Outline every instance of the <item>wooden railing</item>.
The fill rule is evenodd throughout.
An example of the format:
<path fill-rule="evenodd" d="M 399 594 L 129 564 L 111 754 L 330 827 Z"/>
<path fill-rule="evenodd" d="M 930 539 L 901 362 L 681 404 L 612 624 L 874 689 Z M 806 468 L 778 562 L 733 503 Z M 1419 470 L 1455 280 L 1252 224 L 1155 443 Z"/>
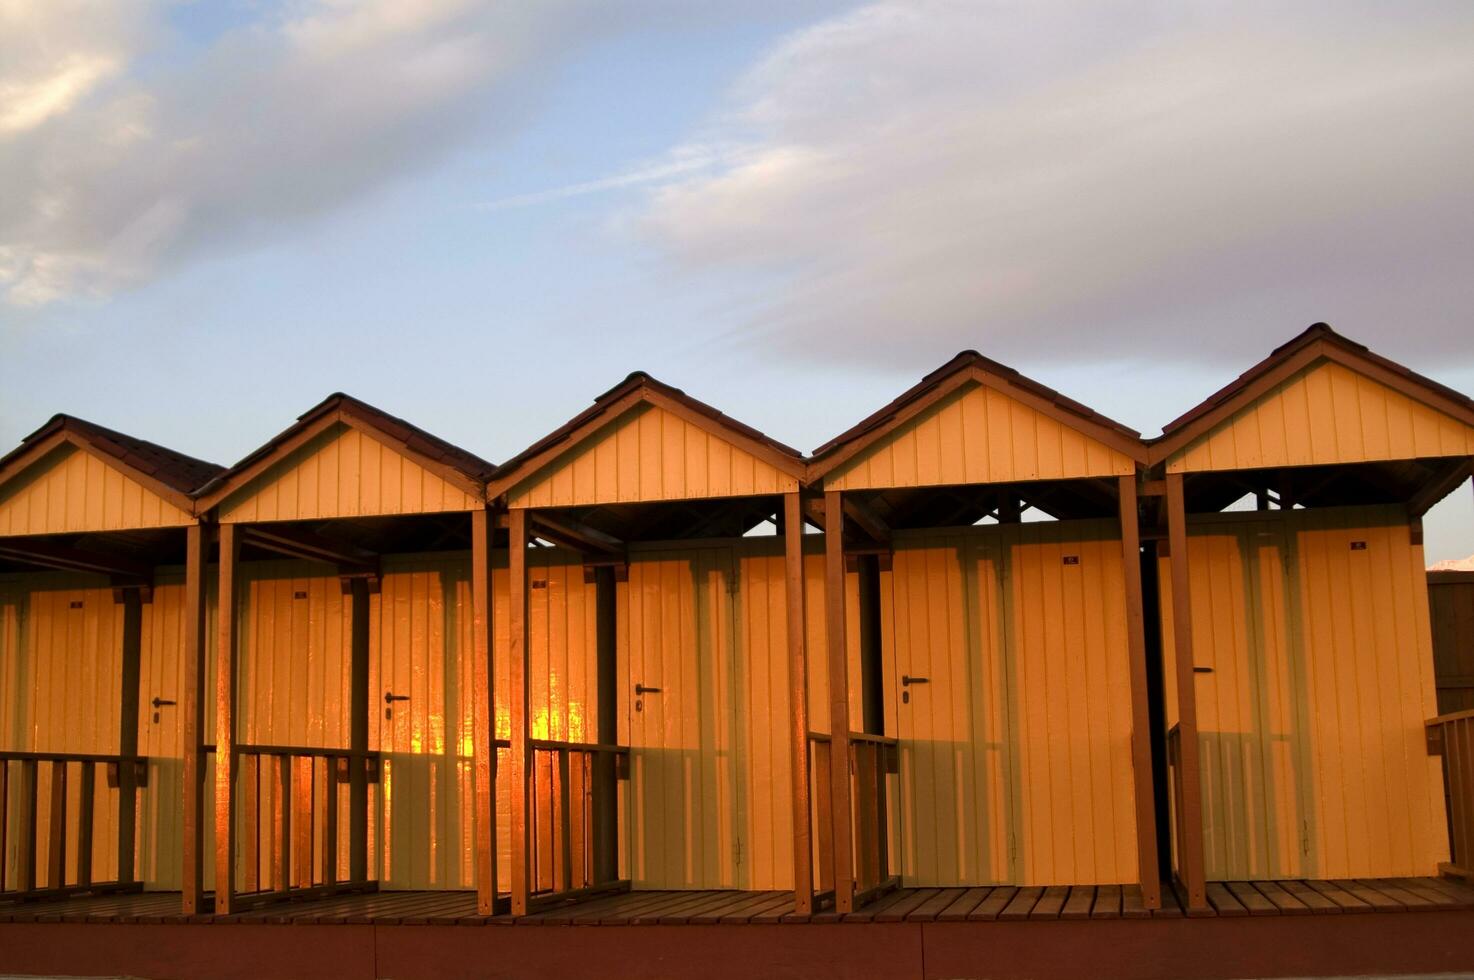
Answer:
<path fill-rule="evenodd" d="M 1181 733 L 1178 724 L 1170 726 L 1167 736 L 1166 747 L 1170 782 L 1169 787 L 1171 797 L 1172 819 L 1171 823 L 1172 831 L 1171 851 L 1173 871 L 1180 881 L 1182 877 L 1180 861 L 1182 842 L 1187 839 L 1185 826 L 1186 812 L 1182 774 L 1181 745 Z"/>
<path fill-rule="evenodd" d="M 898 744 L 896 739 L 879 735 L 851 732 L 849 738 L 850 746 L 851 792 L 854 803 L 855 901 L 856 907 L 899 884 L 890 871 L 888 848 L 888 776 L 899 772 Z"/>
<path fill-rule="evenodd" d="M 330 894 L 338 891 L 371 890 L 378 884 L 368 873 L 362 830 L 368 817 L 366 784 L 379 782 L 380 752 L 342 749 L 271 745 L 237 745 L 236 788 L 241 896 L 247 903 Z M 349 851 L 346 875 L 340 865 L 341 813 L 345 795 L 348 799 Z"/>
<path fill-rule="evenodd" d="M 142 886 L 134 880 L 135 789 L 146 784 L 148 762 L 144 757 L 97 754 L 0 751 L 0 899 L 54 898 L 82 892 L 137 890 Z M 117 877 L 106 881 L 94 881 L 94 836 L 97 813 L 98 767 L 105 771 L 107 790 L 117 789 L 105 805 L 115 810 Z M 41 772 L 47 775 L 49 803 L 45 828 L 38 823 Z M 38 859 L 45 840 L 45 887 L 38 887 Z M 68 868 L 68 839 L 75 832 L 75 862 Z M 78 789 L 74 806 L 69 787 L 74 782 Z M 7 871 L 8 855 L 16 854 L 14 866 Z"/>
<path fill-rule="evenodd" d="M 851 777 L 853 863 L 855 903 L 856 907 L 899 885 L 897 876 L 891 875 L 888 848 L 888 777 L 899 772 L 897 739 L 878 735 L 852 732 L 849 737 L 849 769 Z M 829 818 L 832 813 L 832 737 L 826 733 L 808 733 L 814 851 L 815 907 L 833 902 L 835 882 L 833 862 L 833 831 Z"/>
<path fill-rule="evenodd" d="M 1448 805 L 1448 820 L 1451 850 L 1451 862 L 1439 866 L 1442 873 L 1474 881 L 1474 709 L 1439 716 L 1428 721 L 1425 730 L 1428 753 L 1442 757 Z"/>
<path fill-rule="evenodd" d="M 628 881 L 619 877 L 618 844 L 620 831 L 617 781 L 629 779 L 629 747 L 620 745 L 528 739 L 530 789 L 528 818 L 530 893 L 541 904 L 630 887 Z"/>

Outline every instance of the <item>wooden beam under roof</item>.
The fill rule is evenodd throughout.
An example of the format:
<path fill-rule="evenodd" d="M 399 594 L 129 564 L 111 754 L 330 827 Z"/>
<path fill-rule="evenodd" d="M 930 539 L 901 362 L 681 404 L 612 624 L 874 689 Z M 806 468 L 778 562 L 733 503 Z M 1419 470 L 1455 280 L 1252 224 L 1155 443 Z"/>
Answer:
<path fill-rule="evenodd" d="M 1474 473 L 1474 461 L 1469 458 L 1459 458 L 1444 463 L 1435 469 L 1434 473 L 1413 496 L 1408 503 L 1409 516 L 1416 518 L 1421 517 L 1438 502 L 1453 491 Z"/>
<path fill-rule="evenodd" d="M 869 506 L 850 496 L 843 499 L 843 509 L 845 517 L 853 524 L 861 530 L 877 545 L 887 548 L 891 546 L 891 528 Z"/>
<path fill-rule="evenodd" d="M 568 516 L 554 514 L 544 510 L 532 511 L 532 521 L 536 533 L 555 542 L 585 553 L 607 556 L 623 555 L 625 549 L 624 542 L 615 537 Z"/>
<path fill-rule="evenodd" d="M 341 544 L 305 528 L 284 526 L 280 524 L 241 525 L 243 542 L 265 550 L 293 557 L 334 564 L 343 575 L 373 577 L 379 575 L 377 556 L 369 552 Z"/>
<path fill-rule="evenodd" d="M 85 550 L 64 544 L 31 538 L 2 538 L 0 542 L 0 557 L 57 570 L 109 575 L 116 586 L 152 583 L 153 571 L 149 565 L 120 556 Z"/>

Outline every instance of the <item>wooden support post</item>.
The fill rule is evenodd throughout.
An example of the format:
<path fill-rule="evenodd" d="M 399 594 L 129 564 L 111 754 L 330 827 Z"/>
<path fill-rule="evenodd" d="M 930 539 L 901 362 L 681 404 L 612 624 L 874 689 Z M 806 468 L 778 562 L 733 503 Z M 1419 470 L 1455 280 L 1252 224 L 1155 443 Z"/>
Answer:
<path fill-rule="evenodd" d="M 497 889 L 496 795 L 497 751 L 495 746 L 493 676 L 492 520 L 488 509 L 472 510 L 472 535 L 471 548 L 473 707 L 472 732 L 472 752 L 474 761 L 475 835 L 474 879 L 476 883 L 478 915 L 494 915 Z"/>
<path fill-rule="evenodd" d="M 512 792 L 510 820 L 511 856 L 511 910 L 513 915 L 527 914 L 530 891 L 529 842 L 528 702 L 526 620 L 527 567 L 527 510 L 513 508 L 509 514 L 509 621 L 508 625 L 510 674 L 509 694 L 510 720 L 509 780 Z"/>
<path fill-rule="evenodd" d="M 793 811 L 795 912 L 805 915 L 812 913 L 814 891 L 808 734 L 809 730 L 806 649 L 806 604 L 803 562 L 803 521 L 800 495 L 797 491 L 784 494 L 783 532 L 784 536 L 786 607 L 789 672 L 790 725 Z"/>
<path fill-rule="evenodd" d="M 1179 870 L 1191 909 L 1206 908 L 1206 903 L 1198 729 L 1197 730 L 1188 545 L 1183 474 L 1169 472 L 1166 477 L 1166 496 L 1170 558 L 1179 737 L 1179 776 L 1182 788 L 1183 812 L 1178 815 L 1177 826 L 1181 828 L 1178 842 Z"/>
<path fill-rule="evenodd" d="M 204 810 L 205 754 L 203 750 L 205 709 L 206 649 L 206 567 L 208 543 L 204 526 L 197 523 L 186 528 L 185 626 L 184 647 L 184 681 L 181 697 L 182 702 L 184 807 L 183 826 L 182 912 L 187 915 L 203 913 Z"/>
<path fill-rule="evenodd" d="M 845 594 L 845 571 L 843 537 L 844 519 L 841 491 L 825 491 L 825 591 L 829 681 L 831 748 L 830 759 L 835 910 L 842 914 L 854 910 L 854 888 L 850 794 L 850 756 Z"/>
<path fill-rule="evenodd" d="M 1132 711 L 1131 753 L 1133 768 L 1139 875 L 1144 907 L 1150 909 L 1161 908 L 1160 876 L 1158 872 L 1149 704 L 1139 522 L 1136 474 L 1119 477 L 1119 509 L 1125 594 Z"/>
<path fill-rule="evenodd" d="M 370 631 L 371 602 L 369 582 L 359 577 L 350 581 L 351 621 L 350 684 L 351 692 L 350 721 L 350 749 L 356 754 L 348 760 L 349 801 L 348 827 L 349 841 L 349 881 L 363 884 L 368 878 L 368 827 L 369 803 L 367 763 L 369 716 L 372 707 L 369 689 Z"/>
<path fill-rule="evenodd" d="M 616 570 L 609 565 L 594 569 L 596 597 L 597 741 L 602 744 L 611 745 L 618 743 L 617 606 Z M 619 879 L 617 757 L 612 753 L 599 753 L 592 761 L 594 811 L 593 883 L 602 884 Z"/>
<path fill-rule="evenodd" d="M 135 874 L 137 773 L 135 765 L 128 761 L 128 757 L 137 755 L 139 732 L 139 714 L 141 659 L 142 595 L 138 588 L 129 588 L 121 591 L 123 614 L 119 740 L 118 753 L 125 758 L 118 768 L 117 882 L 133 882 Z"/>
<path fill-rule="evenodd" d="M 214 815 L 216 832 L 215 910 L 217 914 L 230 914 L 233 910 L 236 837 L 233 800 L 235 759 L 236 619 L 236 575 L 239 552 L 238 526 L 223 523 L 219 529 L 219 546 L 217 612 L 215 763 Z"/>

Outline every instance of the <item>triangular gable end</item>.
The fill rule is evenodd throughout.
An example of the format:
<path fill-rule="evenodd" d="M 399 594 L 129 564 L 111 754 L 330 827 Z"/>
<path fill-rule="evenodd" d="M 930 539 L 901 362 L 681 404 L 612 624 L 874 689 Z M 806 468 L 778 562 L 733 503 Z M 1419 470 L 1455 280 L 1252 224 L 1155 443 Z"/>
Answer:
<path fill-rule="evenodd" d="M 621 411 L 615 412 L 596 429 L 507 489 L 508 505 L 515 508 L 575 506 L 777 494 L 798 490 L 801 464 L 796 458 L 790 472 L 744 447 L 740 438 L 724 436 L 721 425 L 702 423 L 675 404 L 662 404 L 659 398 L 633 397 Z"/>
<path fill-rule="evenodd" d="M 183 526 L 193 523 L 191 512 L 179 505 L 178 494 L 165 494 L 150 486 L 103 453 L 94 451 L 81 439 L 67 433 L 52 437 L 0 487 L 0 536 L 113 531 Z"/>
<path fill-rule="evenodd" d="M 1112 445 L 1063 420 L 1062 413 L 1048 412 L 1011 393 L 1006 384 L 993 384 L 984 372 L 973 370 L 961 374 L 952 388 L 916 414 L 895 425 L 823 475 L 825 490 L 860 490 L 1122 476 L 1134 473 L 1138 461 L 1122 445 Z M 1119 443 L 1129 441 L 1122 435 L 1112 440 Z"/>
<path fill-rule="evenodd" d="M 307 440 L 218 501 L 221 522 L 240 523 L 403 515 L 474 510 L 484 505 L 482 500 L 441 476 L 346 415 L 334 419 Z"/>
<path fill-rule="evenodd" d="M 1388 383 L 1358 369 L 1354 356 L 1324 356 L 1315 359 L 1165 456 L 1167 472 L 1194 472 L 1319 465 L 1474 455 L 1474 424 L 1434 407 L 1435 398 L 1413 398 L 1409 385 Z"/>

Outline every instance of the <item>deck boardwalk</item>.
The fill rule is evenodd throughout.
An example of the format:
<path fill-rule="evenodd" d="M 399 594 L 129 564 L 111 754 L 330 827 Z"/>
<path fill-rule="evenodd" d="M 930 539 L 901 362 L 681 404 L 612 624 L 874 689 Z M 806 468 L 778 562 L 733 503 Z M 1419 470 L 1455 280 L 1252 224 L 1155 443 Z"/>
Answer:
<path fill-rule="evenodd" d="M 1463 973 L 1474 971 L 1474 887 L 1442 878 L 1215 882 L 1211 910 L 1185 915 L 1179 894 L 1165 886 L 1163 909 L 1148 911 L 1138 886 L 970 887 L 898 889 L 847 915 L 825 908 L 797 916 L 792 893 L 783 891 L 645 891 L 609 894 L 535 910 L 527 915 L 477 915 L 477 895 L 470 891 L 386 891 L 284 901 L 227 915 L 184 915 L 179 893 L 111 894 L 44 902 L 0 902 L 0 974 L 218 977 L 233 980 L 339 976 L 357 980 L 590 975 L 593 971 L 608 980 L 694 975 L 706 980 L 743 980 L 766 975 L 907 980 L 978 976 L 980 963 L 995 980 L 1065 980 L 1083 974 L 1150 980 L 1190 976 L 1226 980 L 1235 977 Z"/>
<path fill-rule="evenodd" d="M 423 925 L 470 924 L 563 926 L 572 925 L 713 925 L 821 922 L 876 923 L 1110 920 L 1124 918 L 1180 918 L 1184 912 L 1171 888 L 1164 888 L 1164 907 L 1150 912 L 1143 907 L 1138 886 L 1092 886 L 933 888 L 900 888 L 844 916 L 820 911 L 811 916 L 795 915 L 790 891 L 636 891 L 604 896 L 516 917 L 506 914 L 479 916 L 472 891 L 407 891 L 341 895 L 313 900 L 286 901 L 225 915 L 184 915 L 178 893 L 129 893 L 76 897 L 56 901 L 0 903 L 0 923 Z M 1474 887 L 1443 878 L 1400 878 L 1347 881 L 1253 881 L 1209 883 L 1210 917 L 1304 916 L 1364 912 L 1416 912 L 1474 910 Z"/>

